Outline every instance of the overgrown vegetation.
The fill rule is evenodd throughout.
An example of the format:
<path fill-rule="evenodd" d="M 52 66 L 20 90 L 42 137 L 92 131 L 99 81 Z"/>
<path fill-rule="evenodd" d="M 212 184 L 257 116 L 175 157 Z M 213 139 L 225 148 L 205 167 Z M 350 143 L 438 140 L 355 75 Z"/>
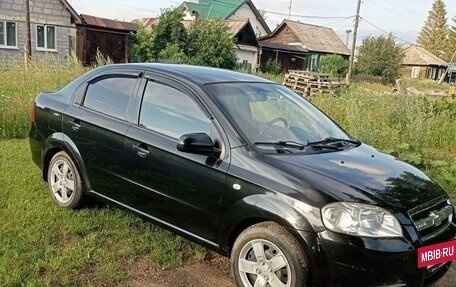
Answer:
<path fill-rule="evenodd" d="M 76 57 L 71 57 L 66 67 L 63 67 L 56 64 L 49 64 L 43 61 L 37 62 L 32 62 L 26 69 L 21 62 L 14 64 L 14 63 L 5 70 L 0 70 L 0 139 L 23 138 L 26 136 L 29 128 L 28 111 L 33 99 L 42 91 L 54 91 L 61 88 L 80 75 L 84 72 L 84 68 L 76 59 Z"/>
<path fill-rule="evenodd" d="M 269 58 L 261 67 L 261 72 L 266 74 L 279 75 L 283 73 L 283 68 L 280 62 L 281 61 L 276 60 L 272 58 Z"/>
<path fill-rule="evenodd" d="M 362 44 L 359 48 L 358 62 L 356 66 L 357 73 L 373 76 L 381 76 L 388 83 L 393 83 L 400 75 L 401 64 L 404 56 L 403 52 L 403 48 L 400 44 L 396 43 L 392 36 L 382 36 L 375 37 L 371 36 L 364 39 Z"/>
<path fill-rule="evenodd" d="M 319 72 L 321 73 L 328 74 L 334 77 L 341 78 L 342 78 L 347 74 L 349 66 L 349 60 L 344 58 L 340 55 L 333 54 L 331 55 L 327 55 L 322 57 L 321 62 L 319 68 Z"/>
<path fill-rule="evenodd" d="M 153 62 L 184 63 L 198 65 L 232 69 L 236 66 L 237 59 L 233 47 L 234 43 L 233 36 L 226 25 L 220 20 L 211 19 L 194 21 L 187 30 L 182 21 L 183 12 L 179 9 L 165 9 L 159 17 L 159 22 L 149 30 L 138 26 L 138 32 L 132 41 L 132 59 L 136 62 Z"/>

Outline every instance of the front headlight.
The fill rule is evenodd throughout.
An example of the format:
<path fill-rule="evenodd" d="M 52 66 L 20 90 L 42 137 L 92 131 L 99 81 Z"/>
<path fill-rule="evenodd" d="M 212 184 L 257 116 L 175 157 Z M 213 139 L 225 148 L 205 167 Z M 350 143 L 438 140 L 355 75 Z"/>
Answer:
<path fill-rule="evenodd" d="M 326 228 L 335 232 L 358 236 L 379 238 L 383 237 L 400 237 L 403 235 L 401 226 L 397 219 L 390 212 L 378 207 L 365 204 L 346 202 L 337 202 L 326 205 L 322 209 L 322 214 L 323 222 Z"/>

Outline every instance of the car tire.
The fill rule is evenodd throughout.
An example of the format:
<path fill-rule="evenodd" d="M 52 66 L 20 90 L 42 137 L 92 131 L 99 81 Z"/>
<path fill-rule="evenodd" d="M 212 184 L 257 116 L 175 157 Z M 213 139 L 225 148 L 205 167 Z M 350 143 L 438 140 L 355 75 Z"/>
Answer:
<path fill-rule="evenodd" d="M 53 200 L 58 206 L 70 209 L 78 208 L 82 202 L 83 196 L 82 181 L 79 172 L 71 158 L 70 158 L 66 152 L 61 151 L 55 154 L 51 160 L 48 167 L 48 184 L 50 193 Z"/>
<path fill-rule="evenodd" d="M 305 286 L 309 286 L 309 272 L 306 258 L 302 249 L 294 237 L 285 229 L 276 223 L 272 222 L 264 222 L 252 226 L 243 231 L 236 240 L 231 251 L 231 264 L 232 274 L 238 287 L 247 287 L 260 286 L 264 287 L 277 286 L 298 287 Z"/>

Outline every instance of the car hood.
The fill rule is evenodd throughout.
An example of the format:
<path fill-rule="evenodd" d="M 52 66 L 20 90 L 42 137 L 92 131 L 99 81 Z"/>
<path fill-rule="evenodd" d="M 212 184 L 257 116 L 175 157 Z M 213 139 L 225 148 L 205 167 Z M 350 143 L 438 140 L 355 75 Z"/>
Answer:
<path fill-rule="evenodd" d="M 290 154 L 264 155 L 264 160 L 279 169 L 305 182 L 320 185 L 320 188 L 341 199 L 347 198 L 347 194 L 343 194 L 347 189 L 351 190 L 350 198 L 357 200 L 362 200 L 367 197 L 377 202 L 380 200 L 384 204 L 398 208 L 408 210 L 442 195 L 446 195 L 445 191 L 434 181 L 420 170 L 389 155 L 382 153 L 366 144 L 358 147 L 342 151 L 314 154 Z M 328 184 L 324 184 L 330 181 L 338 184 L 329 184 L 332 190 L 328 190 Z"/>

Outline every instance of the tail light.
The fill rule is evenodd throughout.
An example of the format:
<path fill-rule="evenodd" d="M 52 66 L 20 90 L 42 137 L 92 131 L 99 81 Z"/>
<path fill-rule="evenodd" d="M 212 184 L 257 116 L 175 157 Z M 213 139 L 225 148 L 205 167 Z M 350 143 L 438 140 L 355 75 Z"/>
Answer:
<path fill-rule="evenodd" d="M 29 113 L 29 118 L 31 122 L 35 122 L 36 120 L 36 104 L 34 100 L 30 106 Z"/>

